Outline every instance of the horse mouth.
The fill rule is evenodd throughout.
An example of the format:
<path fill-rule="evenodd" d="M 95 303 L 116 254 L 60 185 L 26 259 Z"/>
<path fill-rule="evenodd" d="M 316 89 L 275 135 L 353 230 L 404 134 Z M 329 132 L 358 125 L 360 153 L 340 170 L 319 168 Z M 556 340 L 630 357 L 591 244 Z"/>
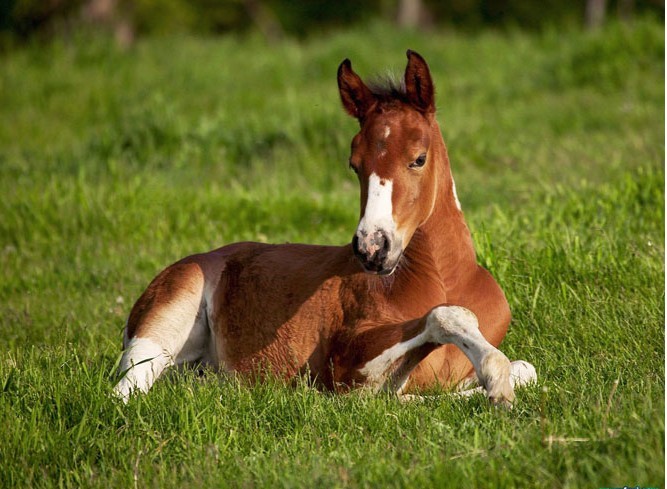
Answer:
<path fill-rule="evenodd" d="M 371 255 L 364 253 L 359 250 L 357 237 L 355 236 L 352 243 L 353 253 L 358 260 L 366 273 L 374 275 L 388 276 L 394 273 L 403 255 L 402 249 L 396 257 L 390 257 L 388 253 L 375 253 Z"/>
<path fill-rule="evenodd" d="M 382 276 L 389 276 L 391 275 L 395 272 L 398 267 L 400 260 L 400 256 L 399 258 L 394 264 L 389 267 L 381 269 L 376 272 L 368 272 L 366 273 L 376 274 Z"/>
<path fill-rule="evenodd" d="M 381 265 L 379 266 L 372 263 L 367 263 L 361 262 L 365 272 L 372 275 L 377 275 L 386 276 L 390 275 L 394 272 L 397 267 L 397 264 L 390 267 L 386 267 Z"/>
<path fill-rule="evenodd" d="M 401 262 L 403 255 L 401 251 L 398 257 L 393 260 L 388 260 L 384 263 L 378 268 L 373 270 L 370 270 L 362 263 L 366 272 L 366 273 L 383 276 L 390 276 L 398 269 Z"/>

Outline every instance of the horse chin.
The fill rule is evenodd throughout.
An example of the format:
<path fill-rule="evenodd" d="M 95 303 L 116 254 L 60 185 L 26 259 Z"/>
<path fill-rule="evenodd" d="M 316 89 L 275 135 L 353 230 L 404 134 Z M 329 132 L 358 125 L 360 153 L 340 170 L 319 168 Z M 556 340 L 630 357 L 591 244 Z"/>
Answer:
<path fill-rule="evenodd" d="M 396 270 L 401 260 L 403 254 L 401 252 L 397 259 L 391 260 L 387 260 L 379 266 L 373 262 L 367 263 L 360 260 L 362 265 L 365 272 L 366 273 L 371 275 L 388 276 L 392 275 Z"/>
<path fill-rule="evenodd" d="M 377 273 L 380 275 L 389 276 L 393 274 L 398 268 L 400 263 L 403 256 L 403 253 L 401 252 L 398 257 L 394 260 L 393 260 L 391 264 L 387 264 L 385 265 L 385 269 L 381 272 Z"/>
<path fill-rule="evenodd" d="M 377 275 L 384 276 L 389 276 L 393 274 L 397 267 L 395 264 L 393 267 L 385 269 L 382 270 L 377 272 Z"/>

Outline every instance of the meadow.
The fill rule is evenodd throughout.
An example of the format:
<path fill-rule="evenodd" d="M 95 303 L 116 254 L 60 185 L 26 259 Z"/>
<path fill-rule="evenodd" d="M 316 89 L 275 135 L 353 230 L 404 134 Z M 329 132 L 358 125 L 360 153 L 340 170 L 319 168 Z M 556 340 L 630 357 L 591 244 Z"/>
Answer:
<path fill-rule="evenodd" d="M 268 46 L 255 36 L 214 38 L 172 37 L 144 39 L 125 52 L 103 37 L 86 35 L 6 53 L 0 61 L 0 487 L 549 487 L 554 488 L 665 487 L 664 148 L 664 28 L 661 21 L 639 18 L 629 25 L 611 24 L 593 34 L 571 27 L 536 33 L 402 32 L 380 23 Z M 430 64 L 437 90 L 438 116 L 449 151 L 460 199 L 474 238 L 479 258 L 503 286 L 514 313 L 510 331 L 501 348 L 511 359 L 525 359 L 537 366 L 539 384 L 519 391 L 513 411 L 492 408 L 481 395 L 464 401 L 441 393 L 421 403 L 403 404 L 390 395 L 333 395 L 312 390 L 304 381 L 290 387 L 273 380 L 253 387 L 213 374 L 175 373 L 160 380 L 149 394 L 124 405 L 110 398 L 125 319 L 135 299 L 159 270 L 183 256 L 240 240 L 342 244 L 349 242 L 358 218 L 358 184 L 347 166 L 349 143 L 358 126 L 340 107 L 335 76 L 339 62 L 348 56 L 361 77 L 404 69 L 406 48 L 420 52 Z"/>

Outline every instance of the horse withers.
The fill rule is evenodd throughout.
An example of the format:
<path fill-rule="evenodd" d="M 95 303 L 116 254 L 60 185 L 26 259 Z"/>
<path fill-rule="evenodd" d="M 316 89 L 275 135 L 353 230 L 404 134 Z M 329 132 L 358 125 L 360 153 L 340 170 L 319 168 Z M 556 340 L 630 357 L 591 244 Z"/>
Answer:
<path fill-rule="evenodd" d="M 295 244 L 272 245 L 249 242 L 237 243 L 182 259 L 159 273 L 133 307 L 125 329 L 119 382 L 113 391 L 125 401 L 135 389 L 146 393 L 168 365 L 203 364 L 254 379 L 267 371 L 285 379 L 308 373 L 320 387 L 337 391 L 360 387 L 375 391 L 386 390 L 402 395 L 435 385 L 458 386 L 479 382 L 492 402 L 510 406 L 515 397 L 514 387 L 535 379 L 535 370 L 528 362 L 511 362 L 497 348 L 506 334 L 511 316 L 504 293 L 488 271 L 477 264 L 472 239 L 459 203 L 445 145 L 435 115 L 434 88 L 428 65 L 420 55 L 410 50 L 403 82 L 367 86 L 344 59 L 338 70 L 338 86 L 344 109 L 361 124 L 352 141 L 349 163 L 359 179 L 361 194 L 360 219 L 350 245 L 326 246 Z"/>

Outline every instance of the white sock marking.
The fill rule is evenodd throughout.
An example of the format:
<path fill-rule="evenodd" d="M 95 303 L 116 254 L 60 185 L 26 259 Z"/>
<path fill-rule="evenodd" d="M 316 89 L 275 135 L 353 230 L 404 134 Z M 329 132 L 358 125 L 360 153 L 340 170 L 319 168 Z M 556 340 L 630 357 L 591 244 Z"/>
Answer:
<path fill-rule="evenodd" d="M 374 388 L 380 387 L 385 378 L 391 365 L 410 351 L 426 343 L 429 339 L 428 335 L 424 333 L 420 334 L 411 339 L 404 342 L 398 343 L 385 350 L 378 356 L 368 361 L 359 371 L 363 375 L 367 378 L 368 385 Z"/>
<path fill-rule="evenodd" d="M 470 360 L 477 372 L 480 368 L 483 358 L 490 352 L 496 350 L 484 337 L 480 332 L 477 317 L 469 310 L 460 306 L 441 306 L 432 310 L 427 319 L 427 331 L 430 331 L 436 341 L 441 344 L 450 343 L 455 344 Z"/>
<path fill-rule="evenodd" d="M 523 386 L 537 382 L 537 375 L 535 367 L 531 364 L 522 360 L 512 361 L 510 365 L 510 382 L 514 388 Z"/>
<path fill-rule="evenodd" d="M 535 368 L 531 363 L 521 360 L 511 362 L 510 367 L 510 385 L 515 389 L 537 382 L 537 376 Z M 484 387 L 478 385 L 479 383 L 476 377 L 474 376 L 464 380 L 459 384 L 457 392 L 453 394 L 462 397 L 469 397 L 478 393 L 485 393 Z"/>
<path fill-rule="evenodd" d="M 457 346 L 472 363 L 481 385 L 485 387 L 488 396 L 495 402 L 510 406 L 514 398 L 514 393 L 510 381 L 510 363 L 506 356 L 487 341 L 480 332 L 476 316 L 468 309 L 458 306 L 440 306 L 432 310 L 427 319 L 427 329 L 438 343 L 451 343 Z"/>
<path fill-rule="evenodd" d="M 161 346 L 151 339 L 134 337 L 130 340 L 123 354 L 120 365 L 119 370 L 124 375 L 114 389 L 114 393 L 126 401 L 133 390 L 137 389 L 145 393 L 149 390 L 155 380 L 166 367 L 173 364 L 172 355 Z"/>

